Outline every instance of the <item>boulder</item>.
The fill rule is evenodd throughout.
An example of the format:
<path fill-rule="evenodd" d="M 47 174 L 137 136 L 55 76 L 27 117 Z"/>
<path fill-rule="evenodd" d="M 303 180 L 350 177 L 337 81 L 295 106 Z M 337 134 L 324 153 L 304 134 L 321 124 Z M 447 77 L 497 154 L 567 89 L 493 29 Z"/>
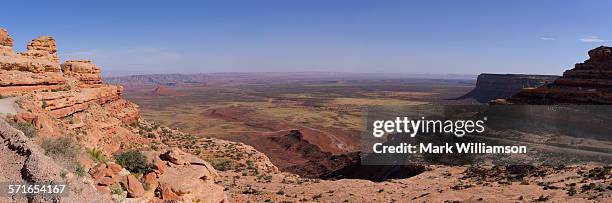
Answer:
<path fill-rule="evenodd" d="M 143 176 L 143 182 L 147 184 L 148 184 L 148 188 L 153 190 L 158 187 L 159 184 L 157 180 L 157 174 L 155 172 L 151 172 Z"/>
<path fill-rule="evenodd" d="M 103 177 L 98 180 L 97 184 L 101 186 L 108 186 L 114 183 L 116 181 L 113 178 L 109 177 Z"/>
<path fill-rule="evenodd" d="M 218 202 L 225 201 L 226 198 L 223 187 L 214 183 L 214 179 L 216 172 L 211 167 L 210 169 L 202 165 L 171 165 L 163 175 L 159 179 L 159 183 L 162 188 L 167 188 L 181 197 L 185 202 Z"/>
<path fill-rule="evenodd" d="M 163 174 L 166 170 L 166 163 L 162 160 L 160 158 L 160 153 L 156 151 L 145 151 L 141 152 L 147 159 L 148 164 L 152 166 L 156 173 L 159 175 Z"/>
<path fill-rule="evenodd" d="M 114 174 L 118 174 L 123 168 L 123 167 L 115 163 L 108 163 L 107 168 Z"/>
<path fill-rule="evenodd" d="M 128 197 L 132 198 L 136 198 L 141 197 L 145 194 L 145 191 L 141 183 L 132 175 L 127 175 L 129 176 L 126 176 L 125 180 L 121 182 L 125 188 L 126 188 L 128 193 Z"/>
<path fill-rule="evenodd" d="M 175 148 L 173 148 L 160 156 L 161 159 L 165 161 L 168 161 L 174 164 L 179 165 L 186 165 L 190 163 L 188 161 L 184 159 L 187 155 L 186 153 L 179 149 Z"/>
<path fill-rule="evenodd" d="M 102 163 L 100 163 L 93 167 L 89 170 L 89 174 L 91 175 L 94 180 L 98 180 L 105 176 L 106 172 L 106 164 Z"/>
<path fill-rule="evenodd" d="M 169 187 L 162 187 L 161 192 L 162 200 L 167 201 L 183 201 L 183 200 L 180 196 L 173 192 L 171 188 Z"/>

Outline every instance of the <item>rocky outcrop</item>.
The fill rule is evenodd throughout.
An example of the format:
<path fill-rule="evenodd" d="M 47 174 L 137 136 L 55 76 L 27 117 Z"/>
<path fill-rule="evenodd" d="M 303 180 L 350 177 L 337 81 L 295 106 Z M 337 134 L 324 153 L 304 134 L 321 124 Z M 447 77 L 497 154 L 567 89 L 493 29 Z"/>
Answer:
<path fill-rule="evenodd" d="M 35 95 L 35 99 L 41 101 L 42 108 L 48 111 L 57 118 L 65 117 L 84 110 L 88 108 L 90 104 L 94 103 L 101 104 L 105 104 L 114 101 L 119 100 L 122 90 L 121 86 L 111 86 L 110 85 L 97 88 L 83 88 L 78 90 L 74 90 L 58 92 L 42 92 Z"/>
<path fill-rule="evenodd" d="M 111 110 L 119 120 L 129 123 L 136 121 L 139 115 L 138 107 L 132 103 L 121 99 L 123 87 L 103 84 L 100 75 L 100 68 L 88 60 L 69 60 L 62 64 L 60 69 L 56 43 L 53 37 L 45 36 L 34 39 L 27 45 L 27 49 L 24 53 L 18 54 L 12 52 L 13 40 L 3 28 L 0 32 L 0 46 L 3 47 L 0 56 L 0 96 L 15 96 L 33 93 L 31 102 L 26 99 L 21 103 L 30 103 L 30 107 L 38 106 L 49 113 L 53 118 L 62 118 L 87 109 L 91 104 L 108 105 L 107 110 Z"/>
<path fill-rule="evenodd" d="M 75 174 L 69 173 L 62 178 L 61 172 L 72 171 L 63 168 L 57 164 L 49 157 L 45 155 L 44 150 L 39 147 L 30 140 L 21 132 L 13 128 L 5 120 L 0 120 L 0 154 L 3 160 L 8 161 L 15 166 L 2 165 L 0 172 L 0 181 L 4 182 L 8 181 L 46 184 L 50 182 L 61 183 L 67 183 L 68 196 L 42 196 L 20 197 L 0 196 L 0 202 L 83 202 L 95 200 L 101 202 L 112 202 L 111 196 L 99 192 L 89 185 L 78 179 Z"/>
<path fill-rule="evenodd" d="M 77 78 L 81 83 L 89 85 L 102 84 L 102 81 L 100 75 L 100 68 L 88 60 L 69 60 L 60 65 L 64 76 Z"/>
<path fill-rule="evenodd" d="M 42 36 L 32 40 L 28 43 L 26 52 L 20 54 L 32 58 L 33 58 L 51 61 L 59 66 L 59 60 L 57 52 L 57 46 L 54 38 L 49 36 Z M 46 70 L 48 72 L 58 72 L 59 70 L 58 66 L 54 66 L 54 68 Z"/>
<path fill-rule="evenodd" d="M 51 72 L 47 72 L 37 73 L 15 70 L 0 70 L 0 95 L 9 96 L 13 95 L 17 95 L 28 92 L 43 91 L 56 91 L 66 89 L 66 80 L 62 77 L 60 73 Z M 0 56 L 0 65 L 7 65 L 6 61 L 2 61 L 2 56 Z"/>
<path fill-rule="evenodd" d="M 56 45 L 52 37 L 41 37 L 34 40 L 28 45 L 28 50 L 21 54 L 12 53 L 13 40 L 5 29 L 0 29 L 0 94 L 5 95 L 15 95 L 26 92 L 41 91 L 53 91 L 62 89 L 66 81 L 61 75 L 58 62 Z"/>
<path fill-rule="evenodd" d="M 140 116 L 140 110 L 139 106 L 132 102 L 130 102 L 124 99 L 118 99 L 104 104 L 103 107 L 106 111 L 110 113 L 115 117 L 122 121 L 123 123 L 127 123 L 129 124 L 134 123 L 139 120 L 138 119 Z"/>
<path fill-rule="evenodd" d="M 89 175 L 80 177 L 80 182 L 70 182 L 69 186 L 79 189 L 71 192 L 88 195 L 87 201 L 96 200 L 111 202 L 110 196 L 117 201 L 126 198 L 133 202 L 156 202 L 178 200 L 188 202 L 227 202 L 223 187 L 215 183 L 218 174 L 211 164 L 197 157 L 179 150 L 171 150 L 162 154 L 156 151 L 149 151 L 152 169 L 141 175 L 132 174 L 121 166 L 112 162 L 112 154 L 127 150 L 141 150 L 146 147 L 157 150 L 162 146 L 161 135 L 170 132 L 166 127 L 162 131 L 158 125 L 154 126 L 139 118 L 139 109 L 137 105 L 121 98 L 123 91 L 121 86 L 104 84 L 100 77 L 100 68 L 88 60 L 69 60 L 62 64 L 60 69 L 55 40 L 51 37 L 40 37 L 29 43 L 26 52 L 18 54 L 12 52 L 12 40 L 5 30 L 0 30 L 0 41 L 3 51 L 0 57 L 0 95 L 5 96 L 14 96 L 15 110 L 10 116 L 17 126 L 28 126 L 28 130 L 37 132 L 30 139 L 52 139 L 56 136 L 64 136 L 74 138 L 77 153 L 84 153 L 85 149 L 96 150 L 97 158 L 77 158 Z M 0 182 L 7 171 L 13 179 L 35 182 L 46 180 L 61 182 L 60 172 L 64 170 L 60 167 L 52 166 L 54 160 L 35 150 L 15 153 L 10 151 L 6 153 L 3 146 L 0 153 L 4 157 L 18 157 L 14 160 L 25 160 L 24 166 L 16 165 L 4 170 L 0 170 Z M 27 139 L 19 142 L 20 147 L 39 147 Z M 67 202 L 86 202 L 78 195 L 71 195 Z M 34 202 L 56 201 L 58 199 L 40 199 L 33 198 Z M 4 121 L 0 119 L 0 135 L 4 138 L 5 134 L 2 127 Z M 43 169 L 37 169 L 38 165 L 42 165 Z M 10 145 L 11 150 L 17 147 Z"/>
<path fill-rule="evenodd" d="M 513 74 L 491 74 L 483 73 L 478 76 L 475 88 L 471 91 L 456 99 L 474 99 L 481 103 L 486 103 L 492 100 L 509 97 L 519 92 L 525 88 L 535 88 L 552 82 L 560 76 L 546 75 L 535 75 Z"/>
<path fill-rule="evenodd" d="M 13 40 L 5 29 L 1 28 L 0 29 L 0 55 L 2 55 L 5 53 L 12 53 L 13 41 Z"/>
<path fill-rule="evenodd" d="M 601 46 L 587 52 L 590 58 L 583 62 L 576 64 L 574 68 L 564 72 L 563 76 L 551 83 L 537 88 L 531 88 L 525 89 L 507 99 L 494 101 L 491 103 L 502 104 L 506 103 L 515 104 L 612 104 L 612 47 Z"/>
<path fill-rule="evenodd" d="M 161 191 L 161 199 L 166 200 L 180 200 L 186 202 L 223 202 L 228 200 L 222 187 L 214 183 L 218 176 L 219 176 L 214 168 L 207 162 L 193 155 L 184 152 L 178 149 L 172 149 L 162 154 L 154 151 L 145 152 L 151 165 L 163 165 L 163 172 L 158 170 L 156 171 L 158 178 L 156 181 L 150 180 L 148 181 L 158 182 L 158 191 Z"/>

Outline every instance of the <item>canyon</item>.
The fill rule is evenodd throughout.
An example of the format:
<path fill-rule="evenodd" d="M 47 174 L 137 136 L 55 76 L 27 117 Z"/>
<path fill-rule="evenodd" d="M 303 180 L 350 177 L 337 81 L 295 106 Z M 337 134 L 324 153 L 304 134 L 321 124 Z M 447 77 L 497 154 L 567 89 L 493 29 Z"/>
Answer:
<path fill-rule="evenodd" d="M 560 167 L 542 166 L 457 166 L 435 165 L 371 166 L 361 164 L 362 158 L 359 149 L 359 135 L 363 128 L 364 109 L 379 106 L 403 106 L 461 104 L 473 104 L 468 101 L 447 99 L 459 97 L 473 88 L 469 79 L 430 79 L 386 76 L 368 77 L 358 74 L 350 76 L 336 73 L 325 76 L 309 73 L 296 74 L 240 73 L 198 74 L 187 76 L 181 74 L 119 77 L 101 80 L 102 69 L 89 59 L 59 61 L 54 37 L 44 36 L 32 40 L 23 53 L 13 53 L 13 40 L 6 30 L 0 29 L 0 111 L 5 117 L 0 121 L 1 157 L 0 181 L 67 182 L 71 188 L 69 196 L 1 196 L 0 201 L 59 202 L 289 202 L 444 202 L 465 201 L 506 202 L 548 200 L 586 202 L 590 200 L 603 201 L 612 197 L 609 181 L 612 177 L 609 166 L 589 165 L 576 165 Z M 608 61 L 599 56 L 607 56 L 605 49 L 594 52 L 589 65 L 607 67 Z M 591 68 L 579 77 L 592 77 Z"/>

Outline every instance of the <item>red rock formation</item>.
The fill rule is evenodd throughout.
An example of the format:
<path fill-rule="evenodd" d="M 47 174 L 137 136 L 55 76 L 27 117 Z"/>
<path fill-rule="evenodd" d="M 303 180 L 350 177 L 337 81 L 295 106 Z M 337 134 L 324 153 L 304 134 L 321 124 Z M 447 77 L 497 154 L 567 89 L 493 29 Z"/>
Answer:
<path fill-rule="evenodd" d="M 0 94 L 4 96 L 15 96 L 32 93 L 33 101 L 22 101 L 25 103 L 29 103 L 31 107 L 37 106 L 55 118 L 62 118 L 87 109 L 92 104 L 98 104 L 103 106 L 110 105 L 106 109 L 114 113 L 119 120 L 128 123 L 136 121 L 139 116 L 138 106 L 120 98 L 124 88 L 118 86 L 102 84 L 100 76 L 100 68 L 87 60 L 70 60 L 61 65 L 61 71 L 57 54 L 57 49 L 55 41 L 52 37 L 44 36 L 33 40 L 28 44 L 26 52 L 19 54 L 12 53 L 13 40 L 4 29 L 0 29 Z"/>
<path fill-rule="evenodd" d="M 12 48 L 14 42 L 6 30 L 0 28 L 0 94 L 5 95 L 16 95 L 27 92 L 40 91 L 53 91 L 63 89 L 66 82 L 59 72 L 59 64 L 57 61 L 57 56 L 55 42 L 52 38 L 46 38 L 42 37 L 32 41 L 28 47 L 28 52 L 21 54 L 14 54 Z"/>
<path fill-rule="evenodd" d="M 151 136 L 144 136 L 137 130 L 143 130 L 142 124 L 147 122 L 139 118 L 139 109 L 137 105 L 121 98 L 123 87 L 114 85 L 103 84 L 100 77 L 100 68 L 89 61 L 83 60 L 74 60 L 63 63 L 60 72 L 55 41 L 50 37 L 40 37 L 29 43 L 27 51 L 19 55 L 12 52 L 12 40 L 5 30 L 0 28 L 0 94 L 17 97 L 16 101 L 21 111 L 12 116 L 14 121 L 31 123 L 38 128 L 38 136 L 44 138 L 56 136 L 74 136 L 81 147 L 88 149 L 98 149 L 106 157 L 120 150 L 140 148 L 154 142 L 159 143 L 159 128 L 147 128 Z M 216 184 L 214 179 L 219 176 L 209 163 L 185 152 L 174 150 L 167 153 L 169 161 L 163 161 L 159 158 L 160 152 L 153 152 L 158 160 L 151 163 L 154 170 L 142 178 L 137 178 L 121 166 L 110 162 L 93 165 L 94 161 L 83 161 L 91 177 L 91 186 L 86 188 L 91 191 L 95 188 L 99 192 L 110 195 L 109 186 L 120 184 L 127 189 L 127 197 L 139 202 L 153 202 L 158 198 L 184 200 L 188 202 L 223 202 L 227 199 L 222 186 Z M 29 167 L 18 167 L 12 175 L 30 174 L 19 170 Z M 85 201 L 71 196 L 67 202 L 81 202 Z M 53 168 L 52 173 L 59 178 L 59 171 L 69 171 Z M 163 194 L 154 194 L 158 186 L 162 187 Z M 138 125 L 125 125 L 138 121 Z M 106 203 L 110 200 L 101 199 Z M 148 183 L 143 185 L 141 181 Z M 69 201 L 75 199 L 81 201 Z"/>
<path fill-rule="evenodd" d="M 78 90 L 74 90 L 58 92 L 42 92 L 35 95 L 35 98 L 41 101 L 42 108 L 51 112 L 51 114 L 57 118 L 59 118 L 71 115 L 76 112 L 84 110 L 88 108 L 90 104 L 94 103 L 101 104 L 105 104 L 120 99 L 120 95 L 123 89 L 119 86 L 106 85 L 98 88 L 83 88 Z"/>
<path fill-rule="evenodd" d="M 59 72 L 59 59 L 57 53 L 57 47 L 54 38 L 47 36 L 42 36 L 32 40 L 28 43 L 26 52 L 20 54 L 21 55 L 40 59 L 52 61 L 53 63 L 58 64 L 51 69 L 45 70 L 48 72 Z"/>
<path fill-rule="evenodd" d="M 553 83 L 536 88 L 525 89 L 522 91 L 505 100 L 496 100 L 491 103 L 531 104 L 612 104 L 612 47 L 601 46 L 587 52 L 590 58 L 583 63 L 577 63 L 573 69 L 565 71 L 562 77 L 556 79 Z"/>
<path fill-rule="evenodd" d="M 0 55 L 4 54 L 5 52 L 10 53 L 12 53 L 13 41 L 13 40 L 5 29 L 0 28 Z"/>
<path fill-rule="evenodd" d="M 534 75 L 512 74 L 489 74 L 483 73 L 478 76 L 475 88 L 473 90 L 457 99 L 467 99 L 471 98 L 477 100 L 478 102 L 485 103 L 495 99 L 506 98 L 511 96 L 519 92 L 525 88 L 535 88 L 552 82 L 560 76 L 546 75 Z"/>
<path fill-rule="evenodd" d="M 52 72 L 60 72 L 59 61 L 57 55 L 57 51 L 54 39 L 50 37 L 41 37 L 34 40 L 29 44 L 26 52 L 19 54 L 12 53 L 12 40 L 5 29 L 0 33 L 3 42 L 2 43 L 0 51 L 0 69 L 5 70 L 14 70 L 31 72 L 35 73 Z"/>
<path fill-rule="evenodd" d="M 100 75 L 100 68 L 88 60 L 69 60 L 60 65 L 64 76 L 71 77 L 75 77 L 84 84 L 90 85 L 97 84 L 103 84 Z"/>
<path fill-rule="evenodd" d="M 111 113 L 115 117 L 122 121 L 124 123 L 133 123 L 137 121 L 140 115 L 140 111 L 139 106 L 134 103 L 128 101 L 123 99 L 119 99 L 107 103 L 103 105 L 103 108 L 107 111 Z"/>

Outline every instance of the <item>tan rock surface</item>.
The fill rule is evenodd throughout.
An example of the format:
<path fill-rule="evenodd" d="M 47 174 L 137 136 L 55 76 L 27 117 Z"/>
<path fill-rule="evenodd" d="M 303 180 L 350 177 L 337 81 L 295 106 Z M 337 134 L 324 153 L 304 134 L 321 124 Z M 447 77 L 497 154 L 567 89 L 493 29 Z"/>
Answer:
<path fill-rule="evenodd" d="M 0 28 L 0 46 L 7 46 L 12 47 L 13 45 L 13 40 L 8 33 L 8 31 L 6 29 Z"/>
<path fill-rule="evenodd" d="M 75 77 L 83 83 L 88 85 L 103 84 L 100 75 L 100 68 L 88 60 L 69 60 L 60 65 L 64 76 L 71 77 Z"/>
<path fill-rule="evenodd" d="M 8 31 L 2 28 L 0 28 L 0 55 L 8 54 L 12 54 L 13 40 L 8 33 Z"/>
<path fill-rule="evenodd" d="M 50 36 L 42 36 L 32 40 L 28 43 L 26 52 L 20 54 L 26 56 L 32 58 L 47 60 L 51 61 L 55 64 L 58 66 L 55 66 L 51 69 L 46 69 L 47 72 L 59 72 L 59 60 L 57 52 L 57 46 L 54 38 Z"/>
<path fill-rule="evenodd" d="M 122 182 L 127 190 L 128 194 L 128 197 L 136 198 L 144 195 L 145 191 L 141 183 L 132 175 L 128 175 L 126 178 L 126 181 Z"/>

